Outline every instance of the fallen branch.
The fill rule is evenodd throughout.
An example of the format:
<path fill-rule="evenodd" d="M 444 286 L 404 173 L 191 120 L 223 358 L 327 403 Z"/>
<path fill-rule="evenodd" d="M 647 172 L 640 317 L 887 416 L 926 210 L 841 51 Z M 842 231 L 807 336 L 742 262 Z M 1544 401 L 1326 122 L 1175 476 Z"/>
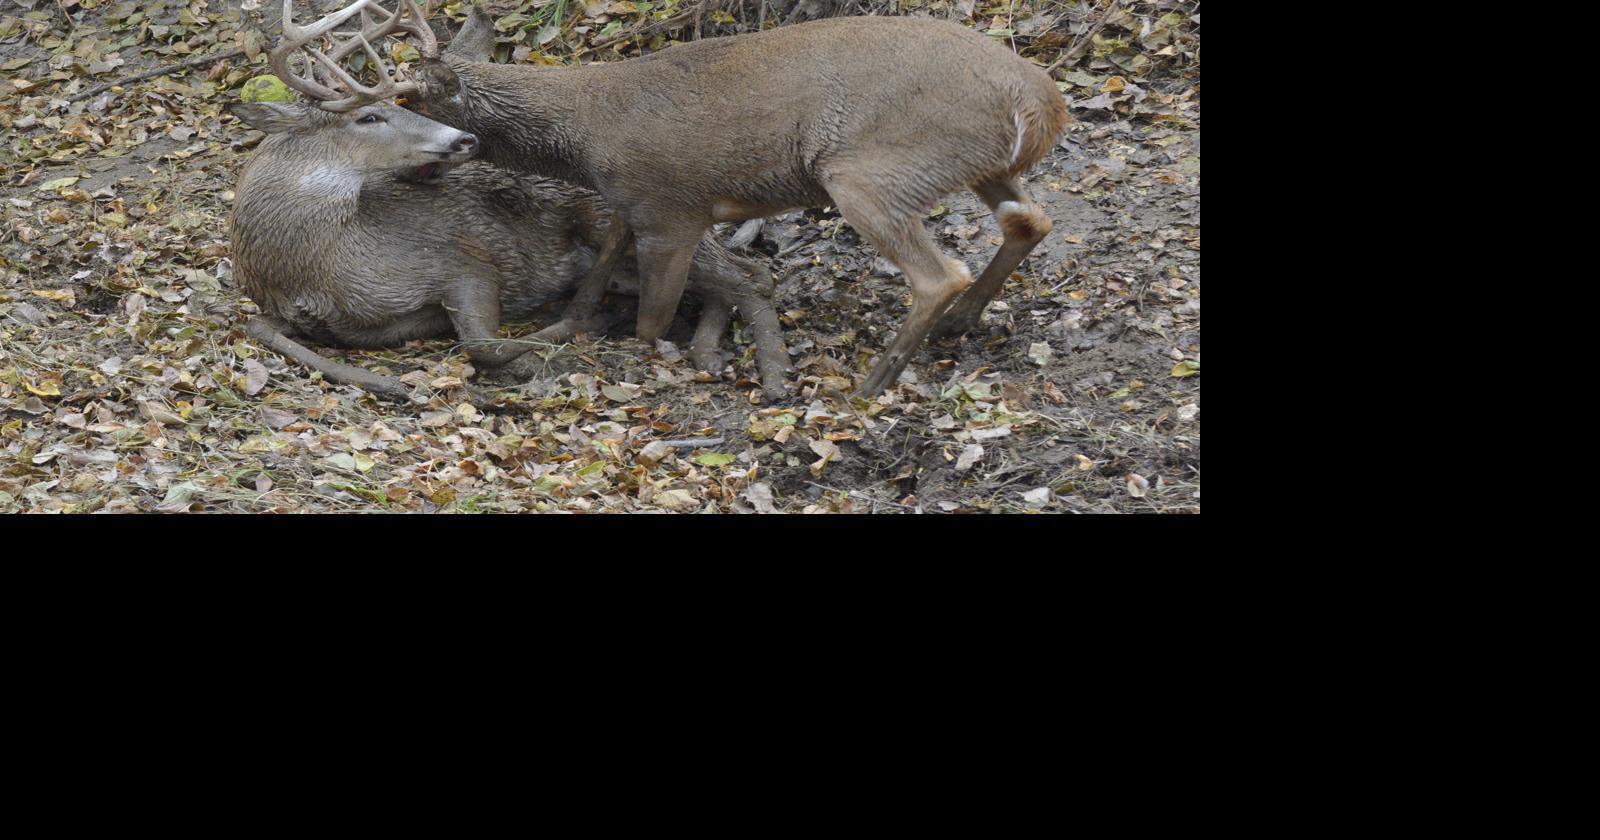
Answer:
<path fill-rule="evenodd" d="M 173 73 L 214 62 L 236 58 L 246 54 L 242 47 L 220 53 L 216 53 L 189 59 L 179 63 L 162 67 L 99 85 L 89 90 L 70 97 L 67 101 L 74 102 L 94 96 L 113 87 L 121 86 Z"/>

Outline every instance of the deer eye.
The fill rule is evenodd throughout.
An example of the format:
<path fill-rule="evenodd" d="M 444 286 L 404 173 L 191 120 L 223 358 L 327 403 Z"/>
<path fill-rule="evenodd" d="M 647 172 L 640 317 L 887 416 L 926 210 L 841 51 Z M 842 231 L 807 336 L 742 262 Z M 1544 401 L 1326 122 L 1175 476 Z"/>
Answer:
<path fill-rule="evenodd" d="M 382 116 L 375 114 L 366 114 L 356 121 L 360 124 L 371 124 L 385 122 L 384 118 Z"/>

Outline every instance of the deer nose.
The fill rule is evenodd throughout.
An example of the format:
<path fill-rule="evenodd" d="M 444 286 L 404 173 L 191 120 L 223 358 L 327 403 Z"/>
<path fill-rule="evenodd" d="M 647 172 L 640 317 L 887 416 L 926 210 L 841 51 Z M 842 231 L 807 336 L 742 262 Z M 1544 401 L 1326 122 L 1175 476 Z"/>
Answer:
<path fill-rule="evenodd" d="M 456 140 L 452 147 L 452 151 L 467 151 L 473 149 L 477 144 L 477 138 L 471 134 L 464 134 Z"/>

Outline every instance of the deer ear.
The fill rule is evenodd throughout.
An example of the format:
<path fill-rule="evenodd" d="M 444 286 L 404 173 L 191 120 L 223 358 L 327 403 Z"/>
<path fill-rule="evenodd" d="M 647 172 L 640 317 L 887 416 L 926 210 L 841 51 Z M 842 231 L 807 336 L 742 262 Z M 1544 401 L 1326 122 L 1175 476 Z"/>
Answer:
<path fill-rule="evenodd" d="M 492 60 L 496 32 L 493 20 L 480 6 L 473 6 L 465 25 L 445 49 L 445 53 L 478 62 L 488 62 Z"/>
<path fill-rule="evenodd" d="M 252 103 L 234 102 L 227 105 L 227 110 L 247 125 L 268 134 L 282 133 L 309 126 L 307 107 L 301 103 L 288 103 L 258 102 Z"/>
<path fill-rule="evenodd" d="M 446 98 L 457 96 L 460 89 L 459 79 L 454 71 L 441 60 L 428 60 L 423 63 L 418 72 L 425 99 Z"/>

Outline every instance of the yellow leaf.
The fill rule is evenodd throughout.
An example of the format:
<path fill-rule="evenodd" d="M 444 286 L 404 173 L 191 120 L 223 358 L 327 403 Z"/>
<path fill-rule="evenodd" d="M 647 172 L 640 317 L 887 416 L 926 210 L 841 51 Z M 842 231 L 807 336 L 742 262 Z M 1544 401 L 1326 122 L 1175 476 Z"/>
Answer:
<path fill-rule="evenodd" d="M 24 384 L 27 390 L 36 395 L 41 396 L 60 396 L 60 381 L 46 380 L 36 387 L 34 384 L 25 382 Z"/>
<path fill-rule="evenodd" d="M 59 302 L 65 303 L 70 306 L 75 302 L 75 293 L 69 289 L 53 289 L 49 290 L 33 290 L 32 294 L 39 297 Z"/>

